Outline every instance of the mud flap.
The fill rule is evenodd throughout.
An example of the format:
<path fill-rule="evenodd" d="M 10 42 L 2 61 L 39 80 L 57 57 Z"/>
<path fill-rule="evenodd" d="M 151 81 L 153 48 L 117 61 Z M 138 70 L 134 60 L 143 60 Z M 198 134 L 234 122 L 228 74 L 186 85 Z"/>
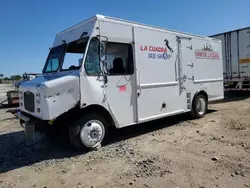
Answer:
<path fill-rule="evenodd" d="M 23 125 L 25 136 L 26 139 L 28 140 L 32 140 L 34 141 L 35 128 L 35 124 L 30 122 L 25 122 Z"/>

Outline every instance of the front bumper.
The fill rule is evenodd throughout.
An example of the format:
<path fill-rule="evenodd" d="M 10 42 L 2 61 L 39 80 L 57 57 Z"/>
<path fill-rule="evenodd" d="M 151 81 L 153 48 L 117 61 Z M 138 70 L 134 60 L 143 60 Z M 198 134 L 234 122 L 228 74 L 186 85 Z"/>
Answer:
<path fill-rule="evenodd" d="M 34 141 L 34 136 L 35 132 L 42 131 L 46 128 L 44 121 L 36 118 L 19 110 L 17 113 L 17 117 L 21 120 L 20 122 L 20 126 L 24 129 L 25 137 L 27 139 L 33 139 Z"/>
<path fill-rule="evenodd" d="M 24 121 L 24 122 L 28 122 L 32 119 L 29 117 L 28 117 L 25 115 L 20 111 L 18 111 L 17 114 L 18 118 Z"/>
<path fill-rule="evenodd" d="M 19 119 L 24 121 L 24 124 L 21 120 L 20 122 L 20 126 L 24 129 L 25 137 L 26 139 L 30 139 L 34 140 L 35 128 L 35 123 L 31 123 L 30 118 L 24 115 L 23 115 L 21 111 L 19 111 L 18 110 L 17 115 Z"/>

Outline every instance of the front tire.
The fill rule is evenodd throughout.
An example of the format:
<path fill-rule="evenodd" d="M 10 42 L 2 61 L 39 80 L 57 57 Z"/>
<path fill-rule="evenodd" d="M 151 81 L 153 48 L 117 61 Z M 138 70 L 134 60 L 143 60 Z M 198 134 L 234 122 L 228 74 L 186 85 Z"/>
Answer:
<path fill-rule="evenodd" d="M 95 150 L 100 148 L 106 134 L 106 130 L 107 124 L 105 119 L 101 116 L 97 114 L 93 113 L 89 114 L 84 115 L 78 120 L 74 123 L 69 126 L 69 139 L 71 143 L 77 150 L 82 151 L 87 150 L 85 149 Z"/>
<path fill-rule="evenodd" d="M 204 117 L 207 112 L 208 106 L 208 101 L 206 97 L 202 94 L 198 94 L 194 99 L 192 106 L 192 108 L 191 115 L 195 118 L 200 118 Z"/>

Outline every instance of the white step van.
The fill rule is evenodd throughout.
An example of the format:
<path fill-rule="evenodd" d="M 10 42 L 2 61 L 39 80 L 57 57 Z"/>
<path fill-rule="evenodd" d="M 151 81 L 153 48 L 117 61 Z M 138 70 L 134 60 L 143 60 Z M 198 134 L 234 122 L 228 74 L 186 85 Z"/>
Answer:
<path fill-rule="evenodd" d="M 97 15 L 57 34 L 55 40 L 47 58 L 43 71 L 43 76 L 20 84 L 20 106 L 18 114 L 21 124 L 25 128 L 26 136 L 30 137 L 42 127 L 55 127 L 59 128 L 62 123 L 67 123 L 69 127 L 69 135 L 71 143 L 79 150 L 86 148 L 91 149 L 99 148 L 105 136 L 109 126 L 120 128 L 165 117 L 188 112 L 199 119 L 207 113 L 208 102 L 224 99 L 223 84 L 223 62 L 221 41 L 217 39 L 184 33 L 105 16 Z"/>

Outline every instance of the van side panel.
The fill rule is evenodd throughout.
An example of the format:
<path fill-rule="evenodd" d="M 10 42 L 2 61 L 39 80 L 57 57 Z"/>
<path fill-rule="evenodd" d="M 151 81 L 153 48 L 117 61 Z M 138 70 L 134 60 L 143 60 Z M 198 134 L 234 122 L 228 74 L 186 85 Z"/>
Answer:
<path fill-rule="evenodd" d="M 209 100 L 221 99 L 224 97 L 223 86 L 223 62 L 222 47 L 220 42 L 215 42 L 210 40 L 206 40 L 196 39 L 193 42 L 194 50 L 193 54 L 195 57 L 194 65 L 193 70 L 194 68 L 194 78 L 193 82 L 197 91 L 202 90 L 206 91 Z"/>
<path fill-rule="evenodd" d="M 138 99 L 138 118 L 139 122 L 148 121 L 146 120 L 155 119 L 172 114 L 184 112 L 186 109 L 185 96 L 179 93 L 178 74 L 178 60 L 177 56 L 178 52 L 177 47 L 177 40 L 176 35 L 170 34 L 166 32 L 152 30 L 136 27 L 135 30 L 135 43 L 137 74 L 137 81 L 139 89 L 138 91 L 139 95 Z"/>

